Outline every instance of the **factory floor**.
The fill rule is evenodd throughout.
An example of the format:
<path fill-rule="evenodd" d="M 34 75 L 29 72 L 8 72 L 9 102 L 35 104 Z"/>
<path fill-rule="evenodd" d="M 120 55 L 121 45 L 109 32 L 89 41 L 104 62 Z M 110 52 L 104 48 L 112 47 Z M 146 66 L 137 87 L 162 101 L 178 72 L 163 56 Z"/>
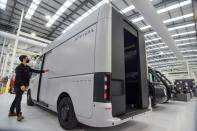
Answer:
<path fill-rule="evenodd" d="M 195 98 L 188 102 L 169 101 L 171 102 L 159 105 L 151 112 L 135 117 L 135 119 L 121 125 L 113 127 L 107 128 L 95 128 L 89 127 L 81 124 L 73 131 L 197 131 L 195 127 L 196 127 L 196 120 L 197 116 L 196 112 L 197 102 L 197 98 Z M 14 95 L 8 94 L 3 94 L 5 95 L 0 94 L 0 131 L 63 131 L 58 122 L 57 116 L 53 113 L 45 110 L 37 106 L 30 107 L 26 105 L 26 95 L 23 95 L 22 108 L 23 113 L 26 118 L 21 122 L 17 122 L 15 117 L 9 118 L 7 116 L 10 104 L 14 98 Z"/>

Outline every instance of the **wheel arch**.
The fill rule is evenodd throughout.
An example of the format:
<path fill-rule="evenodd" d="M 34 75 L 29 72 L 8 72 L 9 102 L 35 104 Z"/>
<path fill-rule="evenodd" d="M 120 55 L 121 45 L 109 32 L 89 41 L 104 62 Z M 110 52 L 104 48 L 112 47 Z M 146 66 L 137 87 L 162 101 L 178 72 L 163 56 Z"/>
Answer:
<path fill-rule="evenodd" d="M 67 92 L 63 92 L 59 96 L 57 100 L 57 110 L 58 110 L 58 106 L 62 98 L 63 99 L 64 97 L 69 97 L 71 99 L 71 101 L 73 100 L 71 99 L 70 95 Z M 73 103 L 73 102 L 72 102 Z"/>

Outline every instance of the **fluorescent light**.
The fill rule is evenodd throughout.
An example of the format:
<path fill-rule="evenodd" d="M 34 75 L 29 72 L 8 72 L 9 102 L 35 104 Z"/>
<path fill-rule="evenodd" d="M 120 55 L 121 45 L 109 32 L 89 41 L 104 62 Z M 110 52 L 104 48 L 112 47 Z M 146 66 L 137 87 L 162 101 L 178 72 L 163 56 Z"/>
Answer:
<path fill-rule="evenodd" d="M 148 43 L 149 42 L 161 40 L 160 36 L 159 38 L 150 39 L 145 41 L 145 43 Z"/>
<path fill-rule="evenodd" d="M 40 0 L 33 0 L 28 10 L 26 15 L 25 16 L 26 19 L 30 20 L 32 16 L 37 8 L 40 2 Z"/>
<path fill-rule="evenodd" d="M 190 37 L 192 38 L 181 39 L 177 39 L 175 40 L 176 42 L 180 41 L 184 41 L 197 39 L 196 37 Z"/>
<path fill-rule="evenodd" d="M 187 32 L 176 34 L 172 35 L 172 37 L 181 36 L 185 35 L 192 34 L 196 33 L 196 31 L 189 31 L 191 32 Z"/>
<path fill-rule="evenodd" d="M 147 58 L 149 58 L 161 55 L 168 55 L 175 54 L 173 52 L 169 52 L 165 53 L 162 51 L 161 50 L 158 54 L 152 55 L 148 55 Z"/>
<path fill-rule="evenodd" d="M 192 24 L 188 24 L 175 27 L 169 28 L 168 27 L 168 31 L 172 31 L 178 29 L 180 29 L 188 27 L 195 26 L 195 23 L 190 23 Z"/>
<path fill-rule="evenodd" d="M 197 52 L 197 50 L 183 50 L 179 52 L 185 53 L 188 52 Z"/>
<path fill-rule="evenodd" d="M 178 29 L 180 29 L 188 27 L 195 26 L 195 23 L 190 23 L 192 24 L 188 24 L 175 27 L 169 28 L 168 27 L 168 31 L 172 31 Z M 141 27 L 140 30 L 144 30 L 152 27 L 150 26 L 152 25 L 148 25 L 148 26 Z"/>
<path fill-rule="evenodd" d="M 47 15 L 45 17 L 46 21 L 47 20 L 51 19 L 51 16 Z"/>
<path fill-rule="evenodd" d="M 197 55 L 188 55 L 186 56 L 182 56 L 185 57 L 197 57 Z"/>
<path fill-rule="evenodd" d="M 148 62 L 154 62 L 159 61 L 172 59 L 176 59 L 176 57 L 170 57 L 166 58 L 161 58 L 152 60 L 148 60 Z"/>
<path fill-rule="evenodd" d="M 5 10 L 6 6 L 5 4 L 0 3 L 0 9 L 1 9 Z"/>
<path fill-rule="evenodd" d="M 157 50 L 163 49 L 167 49 L 169 47 L 167 46 L 161 46 L 163 47 L 149 49 L 146 50 L 147 52 Z"/>
<path fill-rule="evenodd" d="M 166 43 L 156 43 L 158 44 L 148 45 L 145 47 L 147 48 L 156 46 L 163 45 Z"/>
<path fill-rule="evenodd" d="M 192 13 L 185 15 L 173 18 L 169 19 L 163 21 L 163 23 L 167 23 L 179 20 L 190 17 L 194 16 L 193 15 L 193 13 Z"/>
<path fill-rule="evenodd" d="M 64 33 L 68 31 L 70 29 L 76 24 L 78 23 L 89 15 L 97 9 L 103 5 L 107 3 L 109 3 L 110 0 L 103 0 L 96 5 L 90 9 L 81 16 L 75 21 L 70 25 L 67 27 L 66 28 L 66 29 L 61 32 Z"/>
<path fill-rule="evenodd" d="M 153 33 L 149 33 L 144 35 L 145 37 L 157 34 L 157 32 L 151 32 Z"/>
<path fill-rule="evenodd" d="M 177 46 L 181 46 L 190 45 L 197 44 L 197 42 L 190 42 L 192 43 L 187 43 L 177 44 Z"/>
<path fill-rule="evenodd" d="M 144 30 L 152 27 L 150 26 L 152 25 L 148 25 L 148 26 L 141 27 L 140 30 Z"/>
<path fill-rule="evenodd" d="M 1 9 L 5 10 L 6 8 L 7 0 L 0 0 L 0 9 Z"/>
<path fill-rule="evenodd" d="M 186 0 L 188 1 L 181 2 L 177 4 L 175 4 L 171 6 L 158 10 L 157 11 L 158 15 L 159 14 L 175 9 L 186 5 L 193 3 L 192 2 L 191 0 Z"/>
<path fill-rule="evenodd" d="M 64 12 L 77 0 L 67 0 L 56 12 L 52 17 L 53 18 L 49 19 L 48 24 L 47 22 L 46 27 L 50 27 Z"/>
<path fill-rule="evenodd" d="M 136 18 L 132 20 L 130 20 L 134 23 L 135 23 L 144 19 L 145 18 L 141 16 L 141 17 Z"/>
<path fill-rule="evenodd" d="M 32 36 L 36 36 L 36 35 L 33 31 L 31 34 Z"/>
<path fill-rule="evenodd" d="M 122 10 L 121 11 L 121 12 L 126 13 L 136 8 L 132 5 L 130 5 L 130 6 Z"/>
<path fill-rule="evenodd" d="M 181 5 L 178 7 L 183 6 L 189 4 L 190 4 L 191 0 L 187 0 L 187 1 L 182 2 L 178 4 L 173 5 L 163 9 L 157 10 L 158 14 L 163 13 L 170 10 L 175 9 L 175 7 L 178 8 L 177 5 Z M 171 21 L 169 22 L 179 20 L 184 18 L 183 16 L 180 17 L 174 18 L 167 20 L 164 21 L 164 23 L 168 23 L 168 21 Z M 144 19 L 144 17 L 138 17 L 140 18 L 136 18 L 132 20 L 131 21 L 135 23 L 136 22 L 140 21 Z M 191 17 L 189 16 L 185 16 L 186 19 L 187 17 Z"/>

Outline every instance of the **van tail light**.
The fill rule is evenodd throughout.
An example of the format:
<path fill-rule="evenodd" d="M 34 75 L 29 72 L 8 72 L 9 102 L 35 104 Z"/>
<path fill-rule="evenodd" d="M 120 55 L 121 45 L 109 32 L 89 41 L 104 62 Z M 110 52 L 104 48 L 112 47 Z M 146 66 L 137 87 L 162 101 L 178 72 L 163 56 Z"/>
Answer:
<path fill-rule="evenodd" d="M 110 79 L 109 75 L 104 75 L 104 100 L 107 101 L 110 99 Z"/>

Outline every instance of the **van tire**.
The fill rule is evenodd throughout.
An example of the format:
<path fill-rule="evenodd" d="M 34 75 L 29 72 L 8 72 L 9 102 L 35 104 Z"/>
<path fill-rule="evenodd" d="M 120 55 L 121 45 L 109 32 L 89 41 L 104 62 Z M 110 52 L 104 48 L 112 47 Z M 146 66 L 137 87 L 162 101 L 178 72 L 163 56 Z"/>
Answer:
<path fill-rule="evenodd" d="M 78 123 L 75 113 L 73 105 L 71 100 L 70 97 L 65 97 L 61 99 L 58 105 L 58 119 L 60 124 L 62 128 L 66 130 L 70 130 L 76 127 Z"/>
<path fill-rule="evenodd" d="M 27 105 L 29 106 L 33 106 L 34 105 L 34 101 L 33 103 L 31 96 L 31 92 L 32 91 L 28 90 L 27 95 Z"/>

